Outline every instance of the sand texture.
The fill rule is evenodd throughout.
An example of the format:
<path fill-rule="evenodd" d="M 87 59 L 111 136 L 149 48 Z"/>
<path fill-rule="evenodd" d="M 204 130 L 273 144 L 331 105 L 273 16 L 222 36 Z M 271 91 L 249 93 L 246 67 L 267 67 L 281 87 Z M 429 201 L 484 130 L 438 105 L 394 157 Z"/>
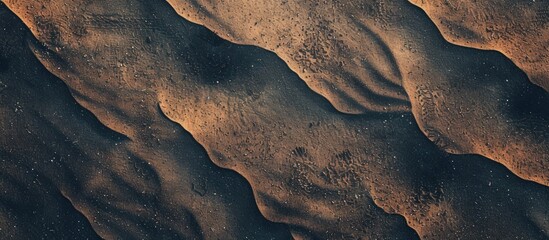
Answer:
<path fill-rule="evenodd" d="M 386 83 L 393 82 L 406 91 L 415 118 L 422 131 L 442 149 L 455 154 L 479 154 L 503 164 L 520 177 L 549 186 L 549 151 L 547 139 L 549 139 L 549 96 L 546 91 L 530 83 L 526 75 L 501 54 L 493 52 L 478 51 L 453 45 L 445 41 L 427 15 L 414 5 L 401 1 L 326 1 L 320 2 L 300 1 L 213 1 L 203 0 L 192 1 L 168 0 L 180 15 L 214 30 L 222 37 L 234 42 L 259 46 L 274 52 L 316 92 L 328 99 L 338 110 L 345 113 L 398 112 L 395 104 L 375 95 L 390 89 Z M 298 58 L 302 52 L 309 53 L 328 52 L 324 55 L 313 54 L 304 61 Z M 543 44 L 547 38 L 540 37 L 540 41 L 521 41 L 520 44 Z M 368 100 L 360 100 L 364 95 L 369 96 Z M 344 89 L 345 96 L 336 93 Z M 472 24 L 478 22 L 473 19 L 468 22 Z M 352 107 L 355 102 L 362 107 Z M 376 109 L 373 105 L 383 106 Z"/>
<path fill-rule="evenodd" d="M 537 7 L 547 6 L 524 3 L 516 8 L 542 16 L 534 23 L 524 23 L 507 11 L 499 17 L 476 19 L 477 14 L 503 9 L 512 2 L 451 4 L 420 1 L 352 1 L 138 0 L 38 0 L 34 1 L 4 0 L 0 7 L 0 188 L 0 234 L 8 239 L 444 239 L 549 239 L 549 98 L 545 77 L 543 24 L 549 21 Z M 510 29 L 504 38 L 492 39 L 475 23 L 481 20 Z M 519 58 L 518 47 L 530 53 L 539 52 L 535 62 Z M 455 29 L 466 29 L 473 34 L 464 39 L 455 36 Z M 463 17 L 457 13 L 471 11 L 478 13 Z M 521 33 L 528 26 L 538 32 Z M 529 38 L 530 34 L 541 34 L 539 39 Z"/>
<path fill-rule="evenodd" d="M 471 1 L 464 0 L 452 1 L 442 1 L 408 0 L 412 3 L 423 9 L 438 27 L 445 38 L 450 42 L 458 45 L 488 50 L 496 50 L 506 55 L 530 77 L 531 81 L 548 91 L 549 87 L 549 34 L 549 1 L 543 0 L 522 1 L 505 0 Z"/>

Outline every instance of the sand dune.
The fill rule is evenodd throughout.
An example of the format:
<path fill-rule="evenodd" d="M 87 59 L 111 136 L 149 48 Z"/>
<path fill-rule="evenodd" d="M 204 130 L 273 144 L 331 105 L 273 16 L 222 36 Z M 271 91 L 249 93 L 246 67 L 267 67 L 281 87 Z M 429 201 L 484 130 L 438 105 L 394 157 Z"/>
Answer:
<path fill-rule="evenodd" d="M 113 239 L 119 237 L 154 238 L 163 234 L 168 238 L 240 239 L 244 236 L 255 239 L 288 238 L 285 226 L 267 222 L 259 216 L 243 180 L 233 173 L 212 167 L 205 151 L 216 165 L 236 171 L 250 183 L 257 206 L 266 219 L 285 224 L 295 239 L 516 239 L 546 239 L 549 231 L 548 213 L 549 189 L 545 186 L 520 179 L 504 167 L 482 156 L 450 155 L 438 148 L 457 153 L 480 153 L 504 164 L 516 174 L 547 185 L 544 126 L 546 93 L 530 84 L 522 72 L 500 54 L 456 47 L 443 41 L 427 18 L 423 19 L 420 10 L 410 5 L 391 4 L 363 5 L 379 16 L 371 21 L 352 11 L 352 5 L 336 11 L 331 16 L 353 16 L 353 26 L 363 25 L 363 29 L 351 32 L 346 24 L 334 24 L 341 33 L 357 33 L 357 39 L 346 45 L 373 42 L 367 49 L 330 53 L 317 63 L 315 50 L 305 50 L 305 60 L 316 60 L 306 66 L 289 60 L 298 48 L 284 47 L 288 53 L 272 53 L 256 47 L 238 45 L 221 39 L 207 29 L 183 20 L 166 2 L 124 1 L 82 1 L 52 3 L 5 1 L 10 9 L 17 14 L 38 40 L 29 43 L 41 63 L 66 84 L 77 101 L 98 119 L 83 120 L 79 114 L 59 120 L 52 111 L 45 115 L 64 140 L 67 136 L 86 161 L 65 160 L 66 170 L 83 179 L 79 186 L 90 187 L 67 195 L 101 237 Z M 253 7 L 233 1 L 231 5 L 214 5 L 220 9 L 245 12 Z M 386 101 L 408 102 L 401 94 L 404 90 L 410 96 L 413 114 Z M 55 104 L 38 101 L 35 109 L 72 112 Z M 532 101 L 525 97 L 536 98 L 540 107 L 528 109 L 518 104 Z M 227 28 L 246 28 L 246 22 L 230 22 L 222 20 Z M 311 6 L 294 6 L 294 13 L 308 13 Z M 327 69 L 322 74 L 304 75 L 299 70 L 314 72 L 314 68 Z M 270 11 L 277 16 L 292 9 L 272 7 Z M 358 84 L 384 96 L 368 99 L 372 95 Z M 319 5 L 317 16 L 323 16 L 329 7 Z M 281 20 L 272 26 L 294 30 Z M 221 16 L 208 9 L 208 18 L 217 19 Z M 276 31 L 263 41 L 274 43 Z M 58 187 L 71 182 L 68 177 L 59 181 Z M 330 44 L 320 39 L 309 40 L 315 44 Z M 349 75 L 361 82 L 345 83 Z M 502 105 L 496 98 L 507 98 L 511 101 Z M 173 7 L 180 13 L 187 10 L 182 5 Z M 20 158 L 33 157 L 20 149 Z M 152 175 L 154 179 L 141 179 L 139 174 Z M 347 63 L 337 68 L 334 64 L 342 59 Z M 235 36 L 234 41 L 244 43 L 243 36 Z M 336 85 L 340 93 L 322 84 Z M 401 26 L 402 20 L 411 20 L 408 27 Z M 20 137 L 22 126 L 12 130 Z M 130 172 L 132 163 L 142 167 Z M 134 192 L 146 189 L 145 197 Z M 98 168 L 108 173 L 94 174 Z M 522 135 L 510 135 L 519 130 Z"/>
<path fill-rule="evenodd" d="M 436 27 L 422 11 L 411 4 L 401 1 L 326 1 L 322 3 L 291 1 L 281 3 L 274 1 L 190 1 L 168 0 L 178 13 L 189 20 L 206 26 L 225 38 L 234 42 L 255 45 L 273 51 L 285 61 L 312 89 L 325 97 L 340 111 L 348 113 L 391 112 L 396 110 L 393 105 L 364 88 L 377 92 L 386 90 L 387 81 L 394 83 L 395 91 L 401 84 L 410 99 L 414 116 L 425 135 L 447 152 L 458 154 L 479 154 L 503 164 L 522 178 L 549 185 L 549 174 L 546 170 L 549 157 L 548 139 L 549 127 L 549 96 L 546 91 L 531 84 L 523 73 L 502 55 L 492 52 L 477 51 L 449 44 L 441 37 Z M 317 52 L 317 45 L 330 50 L 322 59 L 312 63 L 301 61 L 295 57 L 304 52 Z M 528 44 L 534 40 L 516 38 L 517 44 L 544 47 L 544 41 Z M 335 94 L 330 89 L 344 90 L 347 96 Z M 349 99 L 359 103 L 363 108 L 354 108 Z M 544 67 L 540 64 L 531 67 L 545 71 Z M 476 19 L 468 19 L 467 24 L 476 24 Z M 354 86 L 358 78 L 363 88 Z M 370 109 L 368 105 L 380 105 Z M 317 59 L 308 56 L 306 60 Z"/>
<path fill-rule="evenodd" d="M 376 29 L 361 21 L 364 14 L 370 14 L 375 20 L 376 26 L 386 26 L 388 18 L 399 16 L 390 8 L 391 3 L 371 4 L 367 2 L 360 2 L 343 1 L 339 3 L 328 1 L 321 2 L 313 1 L 219 1 L 197 0 L 190 1 L 168 0 L 176 11 L 188 20 L 205 26 L 217 33 L 220 37 L 236 43 L 255 45 L 274 52 L 287 63 L 289 67 L 301 77 L 313 91 L 317 92 L 326 98 L 340 111 L 348 113 L 381 112 L 398 112 L 409 111 L 410 107 L 402 85 L 402 72 L 394 58 L 395 51 Z"/>
<path fill-rule="evenodd" d="M 267 221 L 261 216 L 256 206 L 249 186 L 242 177 L 233 172 L 216 167 L 208 158 L 205 151 L 180 127 L 160 115 L 157 106 L 146 106 L 120 100 L 113 100 L 129 107 L 126 112 L 115 112 L 120 116 L 124 116 L 127 122 L 140 122 L 129 131 L 115 132 L 105 127 L 89 111 L 82 107 L 73 99 L 65 85 L 51 74 L 38 62 L 26 43 L 30 35 L 19 20 L 2 5 L 0 19 L 0 50 L 2 61 L 0 81 L 4 87 L 0 92 L 0 132 L 0 187 L 2 194 L 0 201 L 0 231 L 2 239 L 220 239 L 228 238 L 269 239 L 289 239 L 288 227 Z M 111 89 L 96 97 L 105 97 L 122 89 Z M 78 101 L 94 103 L 95 99 L 86 98 L 82 95 Z M 112 123 L 118 126 L 131 125 L 123 122 Z M 132 95 L 119 91 L 128 97 Z"/>
<path fill-rule="evenodd" d="M 82 52 L 78 53 L 68 45 L 58 47 L 69 54 L 54 54 L 47 51 L 39 56 L 47 68 L 55 74 L 65 80 L 70 87 L 76 86 L 73 90 L 76 96 L 84 106 L 88 107 L 101 121 L 111 128 L 126 134 L 132 139 L 140 139 L 142 134 L 135 134 L 134 126 L 139 125 L 130 123 L 131 117 L 119 117 L 118 114 L 133 114 L 140 109 L 128 104 L 136 102 L 148 108 L 158 109 L 158 100 L 152 98 L 157 96 L 154 91 L 160 91 L 160 86 L 167 84 L 166 81 L 182 81 L 186 79 L 178 74 L 188 73 L 188 77 L 198 74 L 210 74 L 209 64 L 228 59 L 224 54 L 218 61 L 205 61 L 201 49 L 207 49 L 202 34 L 209 34 L 206 29 L 188 24 L 182 26 L 182 20 L 172 12 L 172 20 L 177 18 L 179 34 L 171 34 L 170 28 L 160 19 L 155 20 L 158 25 L 157 29 L 147 29 L 143 30 L 129 29 L 122 31 L 117 28 L 109 31 L 110 25 L 102 25 L 105 21 L 91 21 L 97 23 L 88 30 L 89 41 L 82 37 L 78 43 Z M 404 239 L 413 236 L 413 231 L 408 228 L 403 219 L 396 216 L 387 214 L 375 206 L 370 200 L 362 203 L 368 207 L 363 210 L 369 213 L 375 221 L 376 225 L 365 226 L 378 233 L 366 231 L 373 236 Z M 319 219 L 298 214 L 296 218 L 300 220 L 295 222 L 295 231 L 315 231 L 319 234 L 327 234 L 326 238 L 355 234 L 353 228 L 357 228 L 357 224 L 363 225 L 364 214 L 354 215 L 355 224 L 344 220 L 342 224 L 348 225 L 347 229 L 341 229 L 331 225 L 336 223 L 338 219 L 323 220 L 324 216 L 318 216 Z M 118 60 L 129 67 L 129 71 L 125 73 L 117 68 L 111 67 L 113 58 L 118 58 L 120 54 L 113 51 L 117 46 L 122 47 L 121 52 L 129 52 L 126 59 Z M 160 14 L 155 11 L 149 13 L 144 11 L 126 26 L 138 25 L 141 19 L 146 18 L 153 14 Z M 200 34 L 192 38 L 199 40 L 194 42 L 184 42 L 190 33 L 184 30 L 187 26 Z M 147 42 L 153 42 L 164 47 L 150 49 L 159 52 L 155 54 L 146 51 Z M 210 80 L 215 74 L 207 78 L 203 76 L 197 79 L 203 84 L 218 84 Z M 142 115 L 135 118 L 137 122 L 152 117 L 162 117 L 157 111 L 157 116 Z M 160 60 L 167 63 L 161 65 L 159 70 L 155 67 L 145 67 Z M 96 41 L 90 41 L 98 38 L 103 39 L 102 43 L 109 47 L 98 47 Z M 56 67 L 64 63 L 73 67 L 69 71 Z M 167 15 L 166 11 L 173 11 L 166 6 L 157 10 L 163 15 Z M 144 74 L 141 70 L 149 70 L 149 74 L 140 78 L 132 78 L 137 74 Z M 269 208 L 274 207 L 276 213 L 278 199 L 272 199 Z M 190 61 L 179 62 L 173 59 L 188 56 Z M 93 14 L 100 13 L 101 17 L 110 15 L 110 13 L 96 10 Z M 140 100 L 128 101 L 119 97 L 132 97 Z M 96 60 L 88 62 L 84 54 Z M 344 212 L 350 212 L 352 208 L 347 205 Z M 189 92 L 180 92 L 187 96 L 191 100 L 193 95 L 186 95 Z M 58 15 L 66 13 L 63 9 L 59 9 Z M 306 204 L 314 206 L 314 202 L 307 200 Z M 308 227 L 305 222 L 307 218 L 310 222 Z M 152 84 L 148 86 L 139 86 L 139 84 Z M 321 225 L 316 222 L 328 222 Z M 217 222 L 211 226 L 220 226 Z M 179 49 L 170 46 L 181 46 Z M 190 60 L 199 61 L 193 64 Z M 96 101 L 85 101 L 90 98 Z M 176 63 L 183 65 L 174 67 Z M 105 5 L 97 4 L 99 8 Z M 37 46 L 37 51 L 43 47 Z M 110 81 L 108 86 L 104 81 Z M 86 19 L 78 16 L 74 18 Z M 168 36 L 162 32 L 169 32 Z M 109 94 L 109 87 L 113 87 Z M 283 201 L 278 204 L 284 206 Z M 114 47 L 110 44 L 119 44 Z M 159 87 L 151 86 L 153 83 Z M 192 49 L 198 49 L 192 53 Z M 120 78 L 115 74 L 121 74 Z M 126 95 L 125 91 L 131 92 Z M 61 32 L 60 36 L 65 37 Z"/>
<path fill-rule="evenodd" d="M 481 49 L 496 50 L 503 53 L 528 74 L 532 82 L 549 91 L 549 1 L 544 0 L 522 1 L 507 0 L 503 1 L 456 1 L 450 2 L 415 0 L 408 0 L 421 8 L 431 17 L 446 39 L 454 44 Z"/>

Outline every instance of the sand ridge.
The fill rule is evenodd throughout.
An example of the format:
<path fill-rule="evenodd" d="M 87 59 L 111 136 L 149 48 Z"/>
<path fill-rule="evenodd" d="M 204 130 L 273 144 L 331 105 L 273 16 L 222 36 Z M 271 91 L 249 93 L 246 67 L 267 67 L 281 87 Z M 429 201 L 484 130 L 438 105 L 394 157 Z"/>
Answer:
<path fill-rule="evenodd" d="M 274 52 L 287 63 L 289 67 L 301 77 L 311 89 L 325 97 L 340 111 L 348 113 L 379 112 L 405 112 L 411 110 L 406 94 L 402 88 L 401 72 L 394 58 L 394 49 L 389 48 L 386 41 L 374 29 L 357 19 L 362 12 L 375 15 L 377 24 L 386 24 L 386 18 L 399 17 L 395 12 L 388 11 L 393 3 L 385 2 L 376 5 L 363 2 L 354 3 L 347 1 L 336 2 L 328 1 L 321 2 L 315 1 L 189 1 L 170 0 L 169 2 L 179 14 L 191 21 L 205 26 L 217 33 L 220 37 L 236 43 L 254 45 Z"/>
<path fill-rule="evenodd" d="M 501 54 L 458 47 L 445 41 L 434 24 L 422 10 L 404 1 L 384 1 L 380 0 L 304 2 L 300 1 L 189 1 L 169 0 L 172 7 L 183 17 L 213 30 L 220 36 L 234 42 L 259 46 L 274 52 L 315 91 L 324 96 L 340 111 L 347 113 L 370 114 L 372 110 L 379 112 L 396 112 L 394 105 L 355 85 L 357 79 L 368 89 L 387 90 L 383 86 L 388 80 L 405 91 L 415 118 L 425 135 L 447 152 L 457 154 L 479 154 L 502 164 L 522 178 L 549 186 L 549 176 L 546 170 L 549 159 L 547 144 L 549 129 L 549 96 L 546 91 L 530 83 L 528 77 L 518 68 Z M 300 61 L 296 56 L 303 52 L 317 52 L 317 44 L 332 51 L 320 57 L 306 57 L 313 63 Z M 375 103 L 381 111 L 370 108 L 353 108 L 346 99 L 353 99 L 365 106 Z M 541 35 L 539 44 L 526 39 L 516 39 L 516 44 L 544 47 L 544 39 Z M 342 97 L 329 89 L 341 89 L 350 97 Z M 547 69 L 538 64 L 534 68 L 541 70 Z M 379 74 L 364 74 L 371 70 Z M 477 20 L 466 20 L 471 25 Z M 314 44 L 306 42 L 312 37 Z M 370 100 L 359 101 L 364 96 Z M 548 51 L 539 49 L 540 54 Z M 507 23 L 502 20 L 495 23 Z"/>
<path fill-rule="evenodd" d="M 103 124 L 109 128 L 104 130 L 118 137 L 109 141 L 99 137 L 76 138 L 81 149 L 103 149 L 98 158 L 93 150 L 85 162 L 93 169 L 95 161 L 103 163 L 101 170 L 125 179 L 116 181 L 98 174 L 90 184 L 101 190 L 85 191 L 93 201 L 83 198 L 78 205 L 79 194 L 67 195 L 85 214 L 94 229 L 104 238 L 116 238 L 126 234 L 140 238 L 163 235 L 168 238 L 238 238 L 248 236 L 257 239 L 288 238 L 288 228 L 295 239 L 455 239 L 512 238 L 545 239 L 548 233 L 547 206 L 549 192 L 546 186 L 522 180 L 500 164 L 480 156 L 447 154 L 444 150 L 457 153 L 492 151 L 503 138 L 511 154 L 523 154 L 516 162 L 524 165 L 508 168 L 523 177 L 545 183 L 543 168 L 533 171 L 529 156 L 544 156 L 544 135 L 539 139 L 532 138 L 545 127 L 543 108 L 523 109 L 537 114 L 516 115 L 518 111 L 503 111 L 528 95 L 543 106 L 546 93 L 529 84 L 523 73 L 500 54 L 460 48 L 444 42 L 430 23 L 412 18 L 419 9 L 398 16 L 411 17 L 422 32 L 406 31 L 403 39 L 398 27 L 386 34 L 363 18 L 354 19 L 370 29 L 369 37 L 382 52 L 392 49 L 394 58 L 381 60 L 395 63 L 399 70 L 375 66 L 380 75 L 401 75 L 403 88 L 410 96 L 413 112 L 396 110 L 364 114 L 344 114 L 334 101 L 302 79 L 280 55 L 256 47 L 238 45 L 221 39 L 207 29 L 180 18 L 167 3 L 117 0 L 106 1 L 58 3 L 5 1 L 11 9 L 23 20 L 38 41 L 30 40 L 30 47 L 43 65 L 66 84 L 77 101 L 97 118 L 95 126 Z M 210 160 L 243 176 L 251 186 L 257 206 L 265 218 L 285 225 L 266 222 L 250 205 L 253 201 L 242 179 L 208 165 Z M 127 207 L 144 196 L 126 194 L 134 189 L 151 189 L 155 205 Z M 57 129 L 70 133 L 83 119 L 71 118 L 57 124 Z M 375 4 L 381 18 L 396 6 L 411 6 L 395 4 Z M 136 215 L 146 221 L 155 220 L 148 226 L 163 226 L 164 232 L 130 221 Z M 68 169 L 92 173 L 76 163 L 67 158 Z M 117 202 L 111 213 L 96 208 L 106 203 Z M 508 97 L 511 101 L 507 107 L 492 99 Z M 140 163 L 136 173 L 128 171 L 128 165 Z M 152 179 L 133 179 L 142 174 L 156 176 Z M 518 131 L 525 136 L 497 135 Z M 383 18 L 382 26 L 398 26 Z M 407 50 L 395 51 L 404 41 Z M 499 80 L 509 78 L 509 85 L 501 85 Z M 356 95 L 354 86 L 344 94 Z M 422 33 L 426 37 L 439 36 L 422 42 Z M 207 183 L 195 181 L 210 176 Z M 462 83 L 465 72 L 471 76 Z"/>
<path fill-rule="evenodd" d="M 421 237 L 426 239 L 525 236 L 532 239 L 543 239 L 547 231 L 544 213 L 548 194 L 546 187 L 523 181 L 498 164 L 477 156 L 454 156 L 446 154 L 424 136 L 411 113 L 383 113 L 353 116 L 340 113 L 328 102 L 312 91 L 275 55 L 259 48 L 236 45 L 218 38 L 208 30 L 179 18 L 167 5 L 133 2 L 127 16 L 120 16 L 116 6 L 128 6 L 126 1 L 97 2 L 85 4 L 76 2 L 62 6 L 30 7 L 37 3 L 11 3 L 10 8 L 22 18 L 40 42 L 31 46 L 43 65 L 67 84 L 78 101 L 108 127 L 127 136 L 136 146 L 133 151 L 142 154 L 139 150 L 166 136 L 181 136 L 182 132 L 172 133 L 163 115 L 183 126 L 206 150 L 212 161 L 221 166 L 235 170 L 250 182 L 261 213 L 268 219 L 287 224 L 295 238 L 313 239 L 362 238 L 407 239 Z M 147 160 L 166 156 L 174 146 L 185 146 L 193 142 L 176 142 Z M 40 23 L 56 22 L 56 30 L 39 27 L 36 21 L 25 16 L 38 17 Z M 171 175 L 161 163 L 157 170 L 160 175 Z M 490 56 L 497 66 L 506 62 L 499 57 Z M 79 14 L 67 14 L 75 5 Z M 191 211 L 201 207 L 190 206 Z"/>
<path fill-rule="evenodd" d="M 5 86 L 0 93 L 0 130 L 3 134 L 0 138 L 0 184 L 2 191 L 0 202 L 0 229 L 3 238 L 20 239 L 196 239 L 235 238 L 246 237 L 252 239 L 286 239 L 290 237 L 288 227 L 267 221 L 260 214 L 256 206 L 249 186 L 242 177 L 233 172 L 216 167 L 208 158 L 202 147 L 196 143 L 188 133 L 162 116 L 156 106 L 146 109 L 127 104 L 129 110 L 124 113 L 115 113 L 106 105 L 105 114 L 124 117 L 128 122 L 139 121 L 140 125 L 106 121 L 112 126 L 135 126 L 131 131 L 116 132 L 106 127 L 90 112 L 77 103 L 64 83 L 46 70 L 36 58 L 26 42 L 35 41 L 22 23 L 2 5 L 0 55 L 9 62 L 2 62 L 3 69 L 0 73 L 0 82 Z M 80 102 L 94 103 L 95 99 L 91 99 L 72 91 Z M 102 97 L 117 93 L 104 91 Z"/>
<path fill-rule="evenodd" d="M 495 50 L 503 53 L 511 59 L 518 66 L 526 72 L 532 82 L 549 91 L 549 74 L 548 70 L 549 62 L 549 2 L 544 0 L 524 1 L 458 1 L 451 2 L 408 0 L 412 3 L 423 9 L 433 20 L 445 38 L 452 43 L 463 46 L 489 50 Z"/>

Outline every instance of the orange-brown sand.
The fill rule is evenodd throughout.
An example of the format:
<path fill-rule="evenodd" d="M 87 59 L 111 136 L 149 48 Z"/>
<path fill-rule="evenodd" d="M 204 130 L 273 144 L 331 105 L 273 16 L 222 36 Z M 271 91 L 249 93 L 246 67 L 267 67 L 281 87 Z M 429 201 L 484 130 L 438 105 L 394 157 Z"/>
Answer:
<path fill-rule="evenodd" d="M 16 200 L 0 198 L 0 229 L 18 239 L 41 238 L 176 239 L 546 239 L 549 234 L 549 174 L 547 170 L 547 92 L 531 83 L 526 75 L 502 54 L 455 46 L 445 41 L 429 18 L 411 3 L 378 1 L 308 3 L 296 1 L 177 1 L 83 0 L 51 2 L 5 0 L 5 4 L 25 25 L 4 9 L 0 13 L 5 34 L 0 35 L 0 124 L 1 190 Z M 32 192 L 36 198 L 23 197 Z"/>
<path fill-rule="evenodd" d="M 32 39 L 22 23 L 2 5 L 0 19 L 0 57 L 2 61 L 0 81 L 4 87 L 0 92 L 0 129 L 1 133 L 0 142 L 0 239 L 242 239 L 289 239 L 288 227 L 267 221 L 260 214 L 256 206 L 248 183 L 236 173 L 216 167 L 208 158 L 202 147 L 196 143 L 188 133 L 162 116 L 156 106 L 113 100 L 128 106 L 126 113 L 110 107 L 106 110 L 117 116 L 123 116 L 125 122 L 136 123 L 130 130 L 116 132 L 106 127 L 90 112 L 75 101 L 62 81 L 53 76 L 38 62 L 26 43 Z M 82 102 L 93 102 L 97 100 L 73 93 Z M 127 92 L 119 91 L 119 96 L 132 97 Z"/>
<path fill-rule="evenodd" d="M 234 42 L 255 45 L 273 51 L 315 91 L 327 98 L 338 110 L 347 113 L 396 112 L 408 109 L 389 101 L 387 97 L 394 99 L 404 90 L 411 105 L 411 110 L 423 133 L 445 151 L 457 154 L 479 154 L 503 164 L 520 177 L 549 186 L 549 146 L 549 93 L 530 83 L 526 75 L 501 54 L 474 50 L 453 45 L 444 40 L 436 27 L 422 10 L 407 2 L 371 0 L 361 1 L 326 1 L 320 2 L 298 1 L 216 1 L 200 0 L 192 1 L 168 0 L 180 15 L 215 31 L 222 37 Z M 524 37 L 513 37 L 514 43 L 528 46 L 527 52 L 537 52 L 544 55 L 547 51 L 546 36 L 540 26 L 538 40 L 527 33 L 513 33 Z M 546 9 L 547 3 L 521 3 L 517 11 L 539 13 L 537 21 L 529 22 L 537 26 L 549 22 L 541 9 Z M 541 59 L 527 69 L 546 71 L 547 65 L 543 57 L 531 55 L 530 59 Z M 535 77 L 541 74 L 532 72 L 529 77 L 543 87 L 544 79 Z M 517 21 L 495 19 L 504 26 Z M 479 19 L 466 19 L 468 24 L 475 25 Z M 524 24 L 517 22 L 513 29 L 520 30 Z M 493 6 L 485 2 L 477 2 L 478 6 Z M 459 16 L 478 16 L 474 14 L 460 14 Z M 302 53 L 311 53 L 301 59 Z M 470 7 L 481 12 L 485 9 Z M 469 4 L 456 4 L 464 8 Z M 502 2 L 498 9 L 505 9 Z M 447 6 L 453 4 L 433 4 Z M 523 16 L 518 20 L 530 18 Z M 514 1 L 502 1 L 510 4 Z"/>
<path fill-rule="evenodd" d="M 465 0 L 451 1 L 440 1 L 408 0 L 412 3 L 423 9 L 433 21 L 447 40 L 458 45 L 482 49 L 499 51 L 507 56 L 518 66 L 527 73 L 532 82 L 549 91 L 549 1 L 543 0 L 532 0 L 526 1 L 504 0 L 470 1 Z"/>

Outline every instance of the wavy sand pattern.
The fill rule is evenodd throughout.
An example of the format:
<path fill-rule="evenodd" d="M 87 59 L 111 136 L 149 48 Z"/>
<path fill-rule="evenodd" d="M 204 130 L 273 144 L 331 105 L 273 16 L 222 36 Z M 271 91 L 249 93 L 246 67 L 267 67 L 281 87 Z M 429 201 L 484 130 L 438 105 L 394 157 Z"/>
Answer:
<path fill-rule="evenodd" d="M 505 54 L 460 47 L 447 42 L 424 12 L 410 3 L 382 1 L 327 1 L 320 3 L 300 1 L 135 1 L 126 0 L 24 1 L 6 0 L 0 11 L 0 44 L 0 124 L 3 134 L 0 140 L 0 188 L 7 196 L 0 198 L 0 231 L 15 239 L 43 238 L 170 239 L 547 239 L 549 234 L 548 112 L 549 96 L 529 70 L 504 50 L 493 48 Z"/>
<path fill-rule="evenodd" d="M 2 165 L 0 182 L 3 190 L 10 193 L 2 198 L 0 227 L 4 232 L 1 238 L 16 239 L 77 239 L 94 238 L 119 239 L 220 239 L 227 238 L 272 239 L 286 239 L 290 236 L 287 227 L 266 221 L 255 207 L 248 184 L 235 173 L 221 170 L 212 164 L 202 147 L 195 142 L 189 134 L 159 114 L 158 108 L 140 103 L 117 101 L 125 107 L 119 109 L 109 108 L 104 111 L 113 111 L 123 116 L 126 122 L 140 122 L 127 131 L 114 132 L 101 124 L 90 112 L 78 105 L 64 85 L 41 66 L 25 43 L 23 26 L 13 15 L 2 12 L 2 28 L 6 28 L 9 34 L 2 36 L 2 56 L 9 60 L 7 70 L 2 72 L 0 80 L 6 87 L 0 94 L 2 101 L 1 126 L 2 132 L 0 157 Z M 77 98 L 84 105 L 98 102 L 83 95 Z M 115 91 L 104 91 L 97 99 L 114 97 Z M 30 212 L 23 216 L 20 209 Z M 88 219 L 78 218 L 80 214 Z"/>
<path fill-rule="evenodd" d="M 372 99 L 383 108 L 370 108 L 371 101 L 358 101 L 363 108 L 351 108 L 346 99 L 358 99 L 361 95 L 374 96 L 371 92 L 381 92 L 388 89 L 385 83 L 389 81 L 402 86 L 409 97 L 414 115 L 422 131 L 439 146 L 448 152 L 460 154 L 469 153 L 479 154 L 503 164 L 522 178 L 549 185 L 548 163 L 549 151 L 547 144 L 549 129 L 549 97 L 547 92 L 529 83 L 527 77 L 509 61 L 498 53 L 477 51 L 452 45 L 444 41 L 435 26 L 421 10 L 403 1 L 370 0 L 366 1 L 325 1 L 321 4 L 312 2 L 290 1 L 281 3 L 274 1 L 188 1 L 170 0 L 171 5 L 183 16 L 212 29 L 232 41 L 260 46 L 275 52 L 314 90 L 327 98 L 338 110 L 349 113 L 392 112 L 394 105 L 381 98 Z M 310 38 L 330 51 L 312 64 L 295 59 L 302 52 L 317 52 L 316 45 L 297 40 Z M 353 85 L 357 79 L 371 91 L 364 91 Z M 333 93 L 342 89 L 352 98 Z M 327 81 L 334 86 L 316 85 Z M 317 75 L 314 69 L 322 69 Z M 352 91 L 361 91 L 358 96 Z"/>

